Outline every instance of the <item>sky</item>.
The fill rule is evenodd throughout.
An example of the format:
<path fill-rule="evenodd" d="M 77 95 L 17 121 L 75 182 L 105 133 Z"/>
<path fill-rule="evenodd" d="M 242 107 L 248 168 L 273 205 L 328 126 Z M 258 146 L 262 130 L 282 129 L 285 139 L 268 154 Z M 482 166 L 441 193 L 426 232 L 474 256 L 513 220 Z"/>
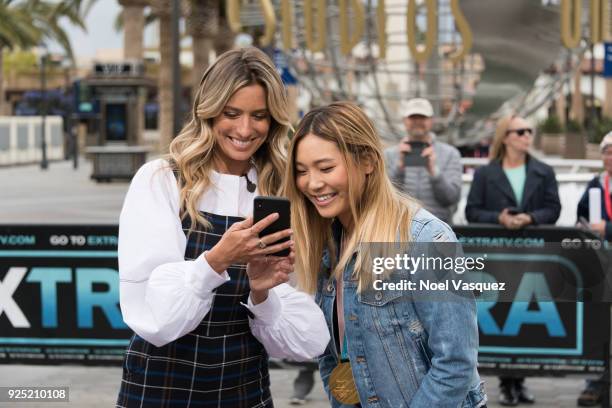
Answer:
<path fill-rule="evenodd" d="M 97 49 L 123 48 L 123 33 L 114 31 L 114 22 L 121 8 L 116 0 L 100 0 L 95 3 L 88 16 L 86 22 L 87 32 L 83 32 L 81 29 L 66 22 L 62 24 L 70 38 L 74 52 L 77 57 L 93 57 Z M 59 47 L 55 46 L 51 46 L 51 50 L 61 52 Z"/>

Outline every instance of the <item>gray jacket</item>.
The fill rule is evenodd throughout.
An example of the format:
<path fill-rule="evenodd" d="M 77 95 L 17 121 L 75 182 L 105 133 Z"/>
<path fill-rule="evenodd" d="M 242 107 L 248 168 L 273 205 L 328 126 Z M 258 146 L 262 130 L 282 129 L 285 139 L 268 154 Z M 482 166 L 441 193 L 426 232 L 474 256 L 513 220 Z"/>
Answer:
<path fill-rule="evenodd" d="M 394 185 L 400 190 L 419 200 L 426 209 L 445 222 L 450 223 L 452 215 L 460 198 L 462 168 L 459 151 L 451 145 L 433 139 L 433 143 L 438 171 L 436 176 L 432 177 L 425 167 L 404 167 L 403 172 L 398 171 L 399 146 L 394 146 L 385 150 L 385 162 L 387 171 Z"/>

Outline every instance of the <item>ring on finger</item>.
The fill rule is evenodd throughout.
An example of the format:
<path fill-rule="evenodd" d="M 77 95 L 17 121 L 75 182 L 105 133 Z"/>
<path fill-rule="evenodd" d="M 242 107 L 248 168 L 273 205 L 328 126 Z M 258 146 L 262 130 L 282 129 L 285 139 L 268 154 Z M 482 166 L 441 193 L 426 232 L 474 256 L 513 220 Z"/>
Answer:
<path fill-rule="evenodd" d="M 265 244 L 260 238 L 259 240 L 258 247 L 261 249 L 265 249 L 267 246 L 266 242 Z"/>

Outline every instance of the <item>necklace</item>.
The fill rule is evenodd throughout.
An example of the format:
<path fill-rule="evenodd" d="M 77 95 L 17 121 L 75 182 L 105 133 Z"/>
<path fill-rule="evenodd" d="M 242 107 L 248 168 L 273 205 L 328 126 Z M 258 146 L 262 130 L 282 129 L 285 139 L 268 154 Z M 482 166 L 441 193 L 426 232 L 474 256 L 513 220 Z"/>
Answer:
<path fill-rule="evenodd" d="M 249 178 L 248 177 L 248 173 L 246 173 L 242 176 L 245 177 L 247 185 L 247 191 L 251 193 L 255 192 L 256 188 L 257 187 L 255 183 L 251 182 Z"/>
<path fill-rule="evenodd" d="M 332 370 L 329 381 L 330 392 L 337 401 L 343 404 L 354 405 L 360 402 L 359 395 L 355 384 L 350 361 L 348 357 L 346 333 L 343 333 L 343 337 L 340 360 L 337 366 Z M 344 252 L 346 245 L 346 237 L 344 232 L 342 233 L 340 245 L 340 253 Z"/>

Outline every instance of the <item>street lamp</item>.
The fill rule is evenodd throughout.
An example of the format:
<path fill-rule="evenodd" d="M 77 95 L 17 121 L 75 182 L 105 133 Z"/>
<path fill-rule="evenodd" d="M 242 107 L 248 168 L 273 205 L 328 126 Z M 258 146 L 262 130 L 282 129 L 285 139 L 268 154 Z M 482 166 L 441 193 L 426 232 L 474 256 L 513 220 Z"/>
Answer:
<path fill-rule="evenodd" d="M 173 135 L 174 137 L 179 134 L 182 126 L 182 101 L 181 82 L 180 77 L 181 73 L 180 60 L 180 34 L 179 21 L 181 16 L 179 0 L 171 0 L 171 22 L 172 44 L 172 73 L 173 95 Z"/>
<path fill-rule="evenodd" d="M 46 136 L 46 124 L 47 106 L 46 83 L 46 74 L 45 69 L 46 65 L 46 61 L 48 57 L 48 50 L 44 46 L 44 51 L 41 56 L 40 82 L 41 88 L 41 146 L 42 156 L 40 165 L 42 170 L 46 170 L 48 167 L 47 155 Z"/>

